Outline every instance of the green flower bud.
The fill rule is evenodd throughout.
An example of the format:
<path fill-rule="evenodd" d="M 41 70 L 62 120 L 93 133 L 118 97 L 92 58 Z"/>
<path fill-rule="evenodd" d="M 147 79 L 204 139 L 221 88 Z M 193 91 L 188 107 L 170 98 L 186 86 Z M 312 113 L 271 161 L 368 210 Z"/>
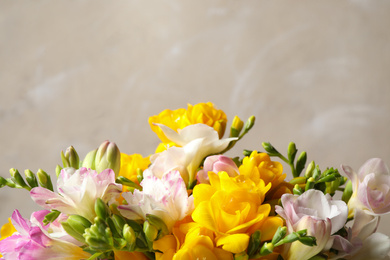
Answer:
<path fill-rule="evenodd" d="M 62 168 L 60 165 L 57 165 L 55 170 L 57 178 L 58 178 L 61 172 Z"/>
<path fill-rule="evenodd" d="M 147 221 L 145 221 L 143 226 L 143 230 L 147 239 L 150 241 L 154 241 L 157 240 L 158 234 L 158 229 Z"/>
<path fill-rule="evenodd" d="M 260 246 L 261 240 L 261 234 L 259 230 L 256 230 L 251 236 L 249 242 L 247 252 L 250 256 L 254 255 Z"/>
<path fill-rule="evenodd" d="M 277 156 L 281 154 L 270 144 L 272 143 L 267 142 L 263 142 L 262 145 L 266 152 L 271 156 Z"/>
<path fill-rule="evenodd" d="M 277 243 L 286 236 L 287 231 L 287 227 L 278 227 L 278 228 L 274 235 L 272 239 L 272 244 L 276 244 Z"/>
<path fill-rule="evenodd" d="M 20 174 L 19 171 L 13 168 L 11 168 L 9 172 L 12 177 L 13 182 L 17 185 L 30 191 L 31 189 L 25 182 L 23 178 Z"/>
<path fill-rule="evenodd" d="M 255 116 L 250 116 L 246 122 L 244 126 L 244 132 L 248 132 L 254 125 L 255 121 Z"/>
<path fill-rule="evenodd" d="M 297 151 L 295 143 L 291 142 L 290 141 L 288 148 L 288 161 L 289 159 L 290 163 L 293 163 L 294 162 Z"/>
<path fill-rule="evenodd" d="M 306 236 L 299 238 L 299 241 L 303 244 L 309 246 L 314 246 L 318 245 L 316 243 L 316 238 L 312 236 Z"/>
<path fill-rule="evenodd" d="M 95 165 L 95 160 L 97 152 L 97 149 L 90 151 L 85 157 L 82 163 L 82 167 L 89 168 L 93 170 L 96 170 Z"/>
<path fill-rule="evenodd" d="M 0 177 L 0 188 L 5 186 L 7 183 L 6 179 L 1 176 Z"/>
<path fill-rule="evenodd" d="M 102 219 L 102 220 L 106 220 L 110 214 L 110 211 L 107 205 L 101 198 L 97 198 L 95 202 L 95 211 L 96 215 Z"/>
<path fill-rule="evenodd" d="M 92 224 L 89 220 L 79 215 L 72 215 L 70 216 L 69 216 L 66 222 L 77 232 L 82 235 L 84 234 L 86 228 L 89 228 Z"/>
<path fill-rule="evenodd" d="M 136 183 L 135 183 L 127 178 L 123 176 L 119 176 L 116 180 L 116 183 L 122 184 L 122 185 L 134 188 L 140 190 L 142 190 L 142 186 L 141 186 Z"/>
<path fill-rule="evenodd" d="M 123 236 L 124 238 L 133 250 L 130 251 L 133 251 L 136 245 L 135 243 L 136 239 L 136 235 L 133 229 L 127 224 L 125 224 L 123 228 Z"/>
<path fill-rule="evenodd" d="M 300 195 L 304 192 L 302 188 L 297 184 L 296 183 L 293 189 L 293 194 L 296 195 Z"/>
<path fill-rule="evenodd" d="M 300 175 L 302 171 L 305 167 L 305 166 L 307 159 L 307 155 L 305 151 L 303 151 L 299 156 L 296 163 L 296 171 L 298 176 Z"/>
<path fill-rule="evenodd" d="M 24 175 L 25 173 L 27 183 L 29 184 L 31 188 L 37 187 L 39 186 L 38 183 L 37 179 L 35 175 L 31 170 L 27 169 L 24 171 Z"/>
<path fill-rule="evenodd" d="M 76 169 L 80 168 L 79 167 L 79 163 L 80 163 L 79 157 L 76 151 L 73 146 L 71 146 L 67 148 L 65 154 L 61 151 L 61 156 L 64 168 L 68 167 L 72 167 Z"/>
<path fill-rule="evenodd" d="M 312 177 L 314 169 L 315 169 L 315 162 L 313 161 L 311 161 L 306 170 L 305 175 L 306 178 Z"/>
<path fill-rule="evenodd" d="M 44 225 L 46 225 L 56 220 L 60 214 L 62 212 L 55 210 L 53 210 L 45 216 L 43 222 Z"/>
<path fill-rule="evenodd" d="M 62 222 L 61 224 L 64 229 L 69 235 L 73 237 L 77 240 L 81 242 L 85 243 L 85 237 L 84 239 L 83 234 L 75 230 L 66 222 Z"/>
<path fill-rule="evenodd" d="M 50 175 L 49 175 L 41 169 L 39 169 L 37 173 L 38 183 L 39 181 L 40 186 L 50 190 L 53 191 L 53 184 L 52 184 Z"/>
<path fill-rule="evenodd" d="M 146 217 L 146 221 L 144 222 L 147 222 L 156 227 L 159 232 L 159 235 L 157 239 L 159 239 L 164 236 L 170 233 L 164 221 L 160 218 L 156 216 L 151 214 L 147 214 Z"/>
<path fill-rule="evenodd" d="M 342 196 L 342 200 L 346 203 L 348 203 L 353 193 L 352 182 L 349 180 L 346 185 Z"/>
<path fill-rule="evenodd" d="M 313 177 L 310 177 L 307 181 L 305 188 L 305 192 L 306 191 L 310 189 L 313 189 L 315 184 L 315 181 Z"/>
<path fill-rule="evenodd" d="M 267 255 L 272 253 L 274 249 L 274 245 L 271 243 L 267 243 L 266 241 L 262 247 L 261 247 L 260 251 L 260 255 L 263 256 Z"/>

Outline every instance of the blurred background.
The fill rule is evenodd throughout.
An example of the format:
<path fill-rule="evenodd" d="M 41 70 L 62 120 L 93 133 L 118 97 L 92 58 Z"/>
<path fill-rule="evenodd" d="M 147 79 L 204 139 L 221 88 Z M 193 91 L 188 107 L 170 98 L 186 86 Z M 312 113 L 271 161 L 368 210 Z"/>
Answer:
<path fill-rule="evenodd" d="M 381 157 L 390 165 L 390 29 L 390 2 L 385 0 L 315 1 L 221 1 L 45 1 L 0 1 L 0 176 L 9 177 L 9 168 L 37 170 L 41 168 L 53 175 L 56 165 L 61 163 L 60 152 L 73 144 L 81 157 L 107 139 L 117 143 L 121 151 L 128 154 L 139 153 L 145 156 L 152 154 L 159 141 L 148 125 L 148 117 L 167 109 L 186 108 L 188 103 L 212 102 L 227 113 L 230 122 L 236 114 L 244 120 L 254 114 L 257 120 L 254 128 L 228 155 L 241 155 L 243 149 L 261 149 L 261 142 L 269 141 L 282 152 L 286 151 L 289 141 L 295 141 L 299 151 L 307 151 L 309 161 L 313 160 L 323 168 L 345 164 L 357 170 L 368 158 Z M 6 187 L 0 190 L 0 224 L 5 223 L 16 207 L 26 217 L 37 208 L 24 190 L 16 191 Z M 390 216 L 382 219 L 380 231 L 390 236 Z"/>

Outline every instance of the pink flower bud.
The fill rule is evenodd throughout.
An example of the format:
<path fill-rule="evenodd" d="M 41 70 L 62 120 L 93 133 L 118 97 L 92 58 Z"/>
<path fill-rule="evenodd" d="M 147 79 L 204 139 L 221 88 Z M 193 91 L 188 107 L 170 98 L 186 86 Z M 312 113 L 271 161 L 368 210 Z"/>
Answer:
<path fill-rule="evenodd" d="M 210 156 L 206 158 L 204 164 L 204 168 L 198 172 L 197 177 L 198 181 L 201 183 L 209 183 L 209 179 L 208 174 L 209 172 L 213 172 L 216 174 L 222 171 L 227 172 L 230 177 L 234 177 L 240 174 L 238 168 L 232 159 L 226 156 L 220 155 L 213 155 L 215 156 Z"/>

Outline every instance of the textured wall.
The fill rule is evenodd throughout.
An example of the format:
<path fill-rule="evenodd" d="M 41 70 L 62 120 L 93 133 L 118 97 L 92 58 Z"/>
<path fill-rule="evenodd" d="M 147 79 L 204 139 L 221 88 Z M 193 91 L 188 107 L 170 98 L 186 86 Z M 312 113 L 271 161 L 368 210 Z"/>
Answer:
<path fill-rule="evenodd" d="M 362 0 L 340 1 L 296 1 L 290 3 L 274 1 L 36 1 L 0 1 L 0 8 L 0 159 L 1 176 L 8 176 L 8 169 L 14 167 L 20 170 L 42 168 L 51 173 L 60 161 L 60 151 L 73 144 L 81 156 L 107 139 L 116 142 L 123 152 L 147 155 L 153 152 L 158 140 L 147 124 L 147 118 L 166 108 L 174 109 L 201 102 L 212 101 L 232 119 L 235 114 L 245 119 L 252 114 L 257 117 L 257 124 L 250 134 L 238 144 L 234 152 L 239 153 L 243 149 L 259 149 L 261 141 L 270 141 L 278 148 L 284 149 L 290 141 L 295 141 L 299 149 L 308 151 L 309 160 L 314 160 L 322 166 L 339 166 L 342 162 L 357 169 L 370 157 L 381 157 L 390 165 L 389 129 L 390 125 L 390 29 L 390 2 Z M 26 217 L 34 207 L 27 195 L 5 188 L 0 191 L 1 208 L 0 222 L 4 223 L 15 207 L 19 208 Z M 382 221 L 381 228 L 390 236 L 390 228 L 385 228 L 388 218 Z"/>

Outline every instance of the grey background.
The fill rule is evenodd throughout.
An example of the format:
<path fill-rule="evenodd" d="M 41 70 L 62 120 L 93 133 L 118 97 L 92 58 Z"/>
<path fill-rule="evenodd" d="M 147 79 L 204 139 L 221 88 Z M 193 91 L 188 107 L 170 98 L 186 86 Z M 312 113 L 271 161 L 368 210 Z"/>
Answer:
<path fill-rule="evenodd" d="M 73 144 L 81 157 L 107 139 L 117 143 L 122 152 L 149 155 L 160 141 L 149 128 L 147 118 L 165 109 L 175 109 L 198 103 L 211 101 L 227 113 L 230 123 L 235 114 L 245 119 L 254 114 L 257 119 L 255 127 L 228 155 L 241 154 L 242 149 L 260 149 L 261 142 L 270 141 L 281 150 L 285 150 L 290 141 L 296 142 L 298 149 L 307 151 L 309 160 L 314 160 L 324 168 L 328 166 L 339 167 L 343 162 L 357 170 L 369 157 L 381 157 L 390 165 L 389 129 L 390 125 L 390 29 L 390 2 L 361 0 L 339 1 L 140 1 L 0 1 L 0 174 L 7 178 L 9 168 L 37 170 L 41 168 L 54 175 L 55 166 L 60 163 L 60 151 Z M 3 188 L 0 192 L 0 223 L 5 223 L 15 207 L 26 217 L 36 208 L 26 192 Z M 390 236 L 389 217 L 382 219 L 380 230 Z"/>

